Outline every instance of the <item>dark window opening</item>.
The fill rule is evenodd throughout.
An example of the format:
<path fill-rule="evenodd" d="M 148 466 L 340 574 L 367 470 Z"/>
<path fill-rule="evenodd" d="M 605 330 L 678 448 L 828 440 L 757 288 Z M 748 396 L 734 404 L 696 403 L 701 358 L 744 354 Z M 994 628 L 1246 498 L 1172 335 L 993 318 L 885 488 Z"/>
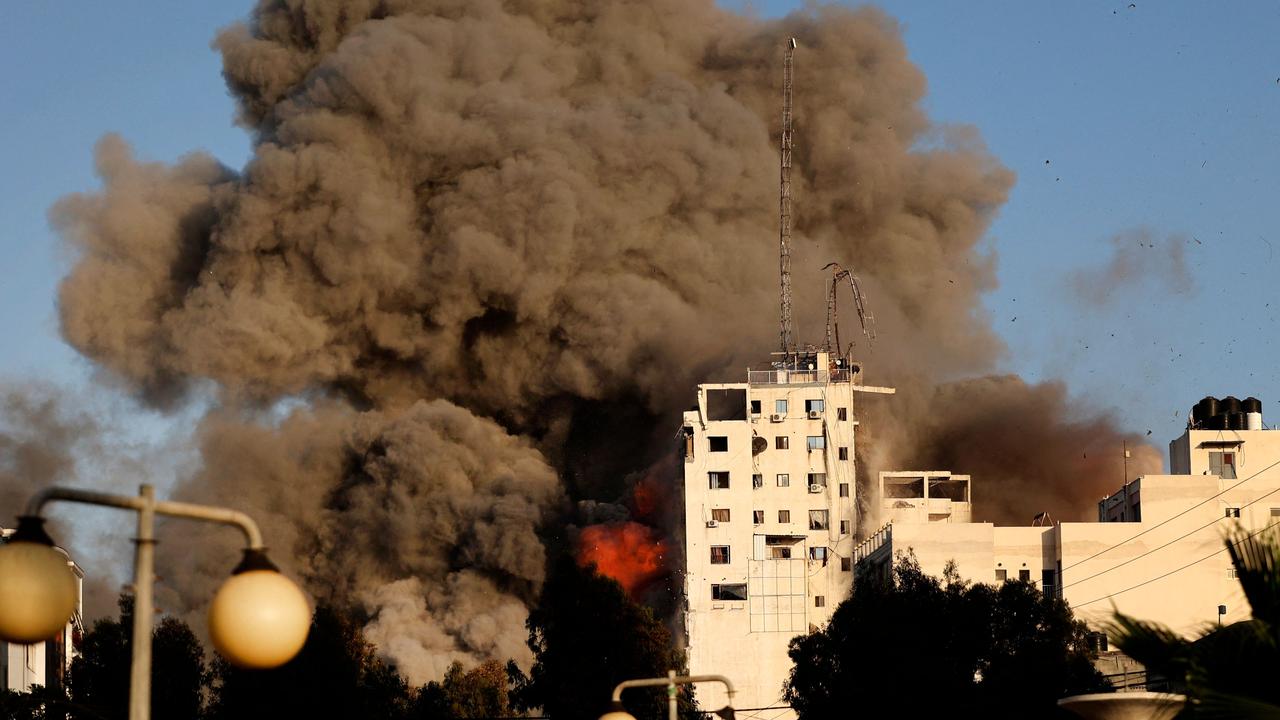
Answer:
<path fill-rule="evenodd" d="M 1025 582 L 1030 582 L 1030 577 L 1031 577 L 1029 569 L 1020 569 L 1018 580 Z"/>
<path fill-rule="evenodd" d="M 750 410 L 751 414 L 756 415 L 760 415 L 762 411 L 762 406 L 760 400 L 751 400 L 750 403 Z"/>
<path fill-rule="evenodd" d="M 763 487 L 763 475 L 758 473 L 752 475 L 753 488 L 757 489 Z"/>
<path fill-rule="evenodd" d="M 839 497 L 849 497 L 849 483 L 839 483 Z"/>
<path fill-rule="evenodd" d="M 955 480 L 943 478 L 931 478 L 929 482 L 929 498 L 944 498 L 959 502 L 968 502 L 968 483 L 962 480 Z"/>
<path fill-rule="evenodd" d="M 753 524 L 763 524 L 765 520 L 765 514 L 763 510 L 753 510 Z"/>
<path fill-rule="evenodd" d="M 886 477 L 884 481 L 884 498 L 924 498 L 924 479 L 920 477 Z"/>
<path fill-rule="evenodd" d="M 775 449 L 784 450 L 789 448 L 789 436 L 775 436 Z"/>
<path fill-rule="evenodd" d="M 837 421 L 847 421 L 847 409 L 842 407 L 837 408 Z"/>
<path fill-rule="evenodd" d="M 790 514 L 789 510 L 778 510 L 778 523 L 790 523 Z"/>
<path fill-rule="evenodd" d="M 846 572 L 850 572 L 852 564 L 852 559 L 847 557 L 841 557 L 841 571 Z"/>
<path fill-rule="evenodd" d="M 744 582 L 739 584 L 712 584 L 712 600 L 745 601 L 747 598 L 747 586 Z"/>
<path fill-rule="evenodd" d="M 729 564 L 730 550 L 729 546 L 710 546 L 710 564 Z"/>
<path fill-rule="evenodd" d="M 850 527 L 851 523 L 847 520 L 840 520 L 840 533 L 843 535 L 847 535 L 850 531 Z"/>
<path fill-rule="evenodd" d="M 814 603 L 815 607 L 825 607 L 825 597 L 820 595 L 814 597 Z"/>
<path fill-rule="evenodd" d="M 746 412 L 747 402 L 745 389 L 707 389 L 706 397 L 708 420 L 714 421 L 729 420 L 746 420 Z"/>
<path fill-rule="evenodd" d="M 770 559 L 791 559 L 791 547 L 783 547 L 775 546 L 769 548 L 769 555 Z"/>
<path fill-rule="evenodd" d="M 730 475 L 728 471 L 714 471 L 708 472 L 710 489 L 728 489 L 730 485 Z"/>
<path fill-rule="evenodd" d="M 1007 582 L 1007 569 L 1000 568 L 995 570 L 995 577 L 997 582 L 1002 583 Z"/>
<path fill-rule="evenodd" d="M 838 459 L 844 461 L 849 460 L 848 447 L 838 447 Z"/>
<path fill-rule="evenodd" d="M 727 436 L 709 436 L 708 439 L 710 452 L 728 452 L 728 440 Z"/>
<path fill-rule="evenodd" d="M 1236 507 L 1229 507 L 1225 509 L 1225 517 L 1230 518 L 1240 518 L 1240 508 Z"/>

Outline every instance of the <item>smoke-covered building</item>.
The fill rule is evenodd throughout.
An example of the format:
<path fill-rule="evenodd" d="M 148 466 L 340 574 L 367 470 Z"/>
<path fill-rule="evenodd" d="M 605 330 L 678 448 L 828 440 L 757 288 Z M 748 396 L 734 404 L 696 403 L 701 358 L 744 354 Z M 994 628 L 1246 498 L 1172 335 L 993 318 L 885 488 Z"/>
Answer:
<path fill-rule="evenodd" d="M 727 674 L 738 686 L 737 707 L 777 707 L 791 664 L 786 652 L 789 639 L 823 625 L 851 587 L 856 493 L 854 452 L 858 393 L 891 393 L 891 389 L 860 385 L 860 367 L 823 351 L 791 355 L 791 361 L 766 370 L 748 370 L 746 382 L 698 385 L 697 406 L 683 414 L 684 496 L 685 616 L 690 672 Z M 699 701 L 705 707 L 722 707 L 725 699 L 719 687 L 699 687 Z"/>
<path fill-rule="evenodd" d="M 83 631 L 81 615 L 83 593 L 82 589 L 84 573 L 74 561 L 68 558 L 67 563 L 72 570 L 77 582 L 77 598 L 75 611 L 63 629 L 56 637 L 40 643 L 22 644 L 0 641 L 0 691 L 30 692 L 34 686 L 59 688 L 64 686 L 67 672 L 76 653 L 76 637 Z M 0 538 L 7 538 L 14 530 L 0 528 Z"/>
<path fill-rule="evenodd" d="M 1055 523 L 1044 514 L 1028 519 L 1030 526 L 1003 527 L 987 522 L 970 522 L 967 516 L 968 482 L 964 482 L 965 506 L 962 511 L 953 499 L 938 500 L 933 491 L 960 477 L 946 473 L 897 471 L 880 473 L 880 497 L 870 504 L 880 510 L 880 526 L 853 550 L 855 577 L 885 573 L 908 550 L 926 571 L 937 575 L 953 560 L 961 578 L 976 582 L 1029 581 L 1066 600 L 1080 618 L 1098 629 L 1118 612 L 1167 625 L 1189 636 L 1216 622 L 1231 623 L 1251 616 L 1223 543 L 1229 532 L 1253 533 L 1280 525 L 1280 431 L 1263 425 L 1260 401 L 1206 398 L 1193 410 L 1186 432 L 1169 444 L 1169 474 L 1148 474 L 1128 481 L 1098 503 L 1098 521 Z M 959 498 L 959 488 L 946 491 Z"/>

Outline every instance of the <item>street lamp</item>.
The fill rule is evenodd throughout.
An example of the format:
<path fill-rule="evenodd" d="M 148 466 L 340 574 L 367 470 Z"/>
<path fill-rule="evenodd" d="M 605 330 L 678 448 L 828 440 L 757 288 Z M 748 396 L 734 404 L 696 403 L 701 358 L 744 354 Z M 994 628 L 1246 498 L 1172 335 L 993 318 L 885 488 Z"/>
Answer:
<path fill-rule="evenodd" d="M 725 720 L 734 720 L 735 714 L 732 705 L 735 690 L 730 680 L 721 675 L 677 676 L 672 669 L 666 678 L 655 678 L 623 681 L 616 686 L 612 694 L 610 711 L 601 716 L 600 720 L 637 720 L 634 716 L 627 712 L 621 702 L 621 694 L 625 689 L 637 687 L 652 687 L 665 686 L 668 700 L 668 720 L 677 720 L 677 686 L 702 682 L 719 682 L 726 686 L 729 704 L 713 713 Z"/>
<path fill-rule="evenodd" d="M 215 595 L 209 610 L 209 632 L 215 648 L 230 662 L 241 667 L 260 669 L 279 666 L 298 654 L 306 640 L 312 616 L 306 599 L 299 587 L 280 573 L 266 555 L 258 525 L 246 514 L 226 508 L 155 500 L 152 486 L 143 484 L 137 497 L 55 487 L 44 489 L 30 500 L 14 534 L 0 548 L 0 639 L 18 643 L 30 643 L 54 636 L 76 609 L 76 584 L 65 558 L 43 528 L 42 507 L 53 500 L 75 502 L 133 510 L 137 515 L 132 653 L 129 720 L 149 720 L 154 571 L 154 523 L 156 514 L 237 526 L 248 541 L 242 560 Z"/>

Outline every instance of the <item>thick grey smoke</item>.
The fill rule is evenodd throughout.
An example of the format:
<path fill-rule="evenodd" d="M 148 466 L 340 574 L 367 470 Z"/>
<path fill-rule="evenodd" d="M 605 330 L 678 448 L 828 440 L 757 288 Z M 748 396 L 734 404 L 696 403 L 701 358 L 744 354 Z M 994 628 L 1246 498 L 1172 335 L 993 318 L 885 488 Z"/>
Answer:
<path fill-rule="evenodd" d="M 563 484 L 573 500 L 614 502 L 622 475 L 644 470 L 669 442 L 670 427 L 698 381 L 732 378 L 774 346 L 776 336 L 777 120 L 782 41 L 797 36 L 796 304 L 801 338 L 819 339 L 825 279 L 817 269 L 834 260 L 859 271 L 868 286 L 883 338 L 869 366 L 873 377 L 918 383 L 928 394 L 938 382 L 989 371 L 1003 351 L 977 299 L 995 285 L 995 259 L 977 246 L 1014 180 L 970 130 L 932 127 L 920 108 L 926 80 L 909 61 L 896 23 L 874 9 L 815 8 L 774 23 L 747 19 L 703 1 L 262 1 L 249 22 L 218 35 L 225 75 L 256 146 L 250 163 L 237 172 L 196 154 L 173 166 L 138 163 L 116 137 L 102 140 L 97 153 L 102 192 L 63 199 L 52 216 L 80 257 L 61 289 L 62 328 L 68 341 L 155 404 L 175 403 L 196 380 L 213 381 L 227 404 L 201 427 L 203 468 L 184 488 L 187 496 L 233 502 L 263 517 L 274 544 L 317 595 L 361 602 L 373 617 L 368 632 L 418 680 L 434 676 L 450 658 L 505 658 L 542 573 L 536 531 L 553 517 Z M 930 412 L 931 434 L 898 433 L 904 444 L 945 436 L 951 415 L 904 402 L 892 426 L 907 428 Z M 246 419 L 255 407 L 291 395 L 317 401 L 274 428 Z M 170 573 L 188 608 L 227 561 L 198 561 L 193 578 Z M 1014 411 L 1044 413 L 1048 436 L 1063 421 L 1061 404 L 1035 402 L 1047 391 L 1022 386 Z M 1059 477 L 1074 478 L 1089 467 L 1069 463 Z"/>

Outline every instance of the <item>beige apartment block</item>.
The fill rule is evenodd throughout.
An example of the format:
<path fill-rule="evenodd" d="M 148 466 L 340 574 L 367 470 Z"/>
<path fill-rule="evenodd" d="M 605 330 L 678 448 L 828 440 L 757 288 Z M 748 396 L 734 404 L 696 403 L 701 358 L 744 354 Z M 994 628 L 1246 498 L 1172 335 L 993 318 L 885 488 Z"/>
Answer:
<path fill-rule="evenodd" d="M 786 650 L 791 638 L 823 626 L 851 588 L 855 513 L 855 409 L 860 393 L 889 393 L 893 390 L 860 385 L 860 369 L 821 351 L 802 356 L 788 367 L 748 372 L 747 382 L 699 385 L 696 409 L 684 413 L 684 582 L 689 668 L 693 674 L 716 673 L 730 677 L 738 687 L 737 708 L 761 708 L 781 705 L 782 685 L 792 668 Z M 719 688 L 709 685 L 698 690 L 702 707 L 721 708 L 727 699 Z"/>

